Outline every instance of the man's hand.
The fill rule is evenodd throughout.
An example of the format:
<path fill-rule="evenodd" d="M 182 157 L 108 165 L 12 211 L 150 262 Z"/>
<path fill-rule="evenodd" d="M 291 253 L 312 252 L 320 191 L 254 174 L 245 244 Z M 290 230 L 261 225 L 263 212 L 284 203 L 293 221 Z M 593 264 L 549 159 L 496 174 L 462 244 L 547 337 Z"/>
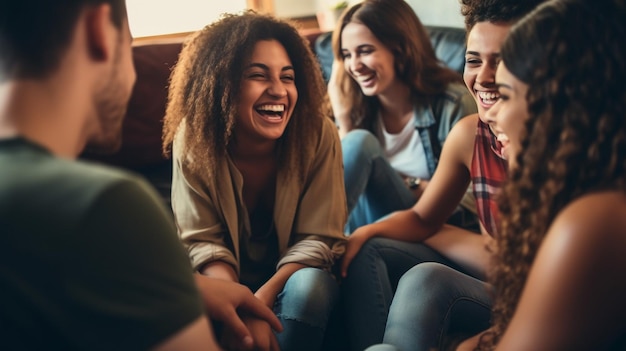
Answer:
<path fill-rule="evenodd" d="M 206 308 L 208 316 L 213 320 L 223 323 L 225 332 L 230 334 L 231 343 L 238 342 L 237 349 L 246 350 L 251 350 L 253 345 L 257 343 L 252 330 L 248 329 L 241 316 L 251 316 L 266 323 L 268 329 L 273 329 L 279 332 L 283 329 L 278 319 L 270 308 L 257 298 L 253 294 L 250 289 L 236 282 L 207 277 L 199 274 L 195 274 L 196 285 L 199 290 Z"/>
<path fill-rule="evenodd" d="M 228 350 L 239 351 L 249 350 L 258 351 L 280 351 L 277 340 L 269 324 L 264 320 L 248 315 L 246 315 L 241 317 L 246 327 L 250 332 L 254 341 L 252 345 L 246 345 L 245 348 L 241 346 L 238 336 L 232 333 L 232 330 L 224 329 L 220 338 L 220 344 Z"/>

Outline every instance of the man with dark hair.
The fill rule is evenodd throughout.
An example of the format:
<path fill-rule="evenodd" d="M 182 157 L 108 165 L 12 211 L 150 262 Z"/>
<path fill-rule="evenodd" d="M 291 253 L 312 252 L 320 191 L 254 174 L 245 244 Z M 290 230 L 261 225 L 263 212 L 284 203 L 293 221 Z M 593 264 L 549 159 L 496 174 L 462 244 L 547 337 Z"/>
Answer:
<path fill-rule="evenodd" d="M 74 159 L 87 145 L 109 150 L 119 148 L 121 124 L 136 76 L 132 63 L 131 40 L 124 0 L 42 0 L 38 1 L 3 1 L 0 5 L 0 328 L 3 349 L 74 349 L 135 350 L 153 348 L 167 350 L 219 350 L 203 309 L 203 301 L 212 316 L 241 336 L 243 347 L 253 345 L 249 334 L 235 310 L 258 314 L 278 330 L 280 326 L 270 309 L 262 305 L 251 293 L 219 281 L 195 280 L 187 256 L 179 242 L 171 219 L 155 193 L 143 180 L 120 171 L 79 162 Z M 195 282 L 200 284 L 201 297 Z"/>

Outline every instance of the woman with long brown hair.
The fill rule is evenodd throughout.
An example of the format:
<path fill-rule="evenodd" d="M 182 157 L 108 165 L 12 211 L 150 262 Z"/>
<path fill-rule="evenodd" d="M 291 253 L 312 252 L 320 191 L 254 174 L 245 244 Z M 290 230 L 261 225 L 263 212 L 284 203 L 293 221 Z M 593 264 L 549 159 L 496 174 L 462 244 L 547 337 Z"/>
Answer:
<path fill-rule="evenodd" d="M 441 63 L 436 56 L 426 29 L 410 6 L 403 0 L 366 0 L 346 9 L 333 33 L 334 64 L 329 84 L 329 97 L 342 140 L 349 219 L 346 229 L 348 234 L 360 227 L 373 222 L 394 211 L 409 208 L 421 194 L 437 166 L 443 144 L 452 128 L 461 118 L 476 112 L 476 105 L 465 87 L 459 74 Z"/>

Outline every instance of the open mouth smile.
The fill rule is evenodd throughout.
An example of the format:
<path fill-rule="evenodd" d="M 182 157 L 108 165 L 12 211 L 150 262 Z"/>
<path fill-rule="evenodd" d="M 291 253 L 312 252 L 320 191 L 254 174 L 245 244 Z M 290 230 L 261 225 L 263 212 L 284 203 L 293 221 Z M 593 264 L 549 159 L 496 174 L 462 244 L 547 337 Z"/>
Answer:
<path fill-rule="evenodd" d="M 475 90 L 475 93 L 478 98 L 479 102 L 486 108 L 489 108 L 496 103 L 500 95 L 497 91 L 479 91 Z"/>
<path fill-rule="evenodd" d="M 260 115 L 266 120 L 272 122 L 278 122 L 282 121 L 285 113 L 285 105 L 279 104 L 263 104 L 255 107 L 255 111 Z"/>

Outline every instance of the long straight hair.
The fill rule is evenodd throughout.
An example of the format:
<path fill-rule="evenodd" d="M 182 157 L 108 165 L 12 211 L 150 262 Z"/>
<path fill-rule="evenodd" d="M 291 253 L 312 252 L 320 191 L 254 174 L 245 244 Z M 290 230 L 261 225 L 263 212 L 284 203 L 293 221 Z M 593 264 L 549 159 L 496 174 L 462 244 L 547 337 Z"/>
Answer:
<path fill-rule="evenodd" d="M 461 82 L 461 78 L 458 73 L 444 66 L 438 59 L 432 46 L 428 33 L 411 7 L 403 0 L 366 0 L 346 10 L 341 16 L 333 33 L 332 42 L 335 59 L 343 63 L 341 34 L 348 23 L 358 23 L 367 26 L 375 37 L 380 41 L 394 54 L 395 60 L 394 66 L 396 76 L 405 84 L 410 87 L 412 99 L 414 103 L 424 102 L 444 92 L 449 84 L 453 82 Z M 374 97 L 365 97 L 357 83 L 342 69 L 338 74 L 338 80 L 343 97 L 343 101 L 347 106 L 351 106 L 350 117 L 353 126 L 374 131 L 374 125 L 379 107 L 378 99 Z"/>

